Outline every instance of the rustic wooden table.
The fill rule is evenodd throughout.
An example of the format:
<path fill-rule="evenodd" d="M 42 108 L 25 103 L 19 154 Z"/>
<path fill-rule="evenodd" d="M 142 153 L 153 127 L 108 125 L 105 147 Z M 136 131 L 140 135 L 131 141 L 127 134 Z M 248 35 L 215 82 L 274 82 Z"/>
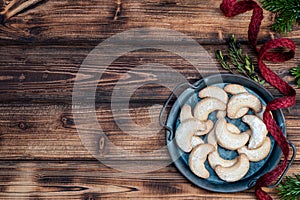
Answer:
<path fill-rule="evenodd" d="M 231 33 L 235 34 L 245 51 L 254 56 L 254 52 L 247 45 L 247 29 L 251 12 L 229 19 L 224 17 L 219 9 L 220 0 L 197 1 L 193 0 L 120 0 L 111 1 L 105 0 L 89 1 L 71 0 L 49 0 L 30 7 L 16 14 L 0 26 L 0 154 L 0 199 L 122 199 L 126 198 L 135 199 L 157 198 L 188 199 L 255 199 L 254 189 L 232 194 L 226 194 L 209 192 L 199 188 L 187 181 L 177 170 L 173 164 L 169 164 L 162 168 L 148 173 L 128 173 L 124 171 L 116 170 L 113 166 L 101 163 L 85 148 L 77 132 L 72 112 L 72 93 L 74 81 L 81 64 L 90 51 L 101 42 L 117 33 L 140 27 L 158 27 L 179 31 L 196 40 L 214 59 L 214 51 L 218 49 L 226 50 L 226 39 Z M 137 79 L 140 86 L 131 97 L 129 107 L 120 108 L 129 115 L 119 117 L 127 123 L 130 118 L 139 126 L 147 126 L 153 118 L 157 126 L 158 113 L 171 90 L 157 84 L 148 84 L 148 80 L 154 77 L 151 73 L 140 71 L 131 72 L 136 66 L 149 63 L 161 63 L 172 67 L 192 83 L 201 78 L 197 70 L 185 60 L 170 52 L 151 49 L 144 49 L 127 53 L 116 60 L 108 67 L 99 81 L 96 96 L 96 110 L 99 123 L 110 141 L 129 152 L 149 153 L 148 157 L 122 158 L 112 149 L 107 149 L 105 137 L 97 137 L 97 130 L 93 130 L 96 147 L 94 154 L 106 155 L 105 159 L 120 168 L 134 170 L 134 165 L 148 161 L 160 163 L 171 159 L 166 151 L 156 154 L 150 152 L 165 146 L 165 132 L 162 128 L 158 133 L 149 137 L 137 137 L 123 132 L 115 122 L 111 105 L 111 98 L 114 87 L 119 79 L 129 85 L 134 84 Z M 297 105 L 288 110 L 283 110 L 286 120 L 288 139 L 293 142 L 300 152 L 300 97 L 297 93 Z M 295 58 L 283 64 L 267 63 L 274 71 L 296 88 L 293 78 L 289 75 L 288 70 L 300 63 L 300 51 L 298 47 Z M 266 12 L 259 37 L 259 43 L 281 36 L 269 30 L 272 23 L 272 15 Z M 300 45 L 300 29 L 295 26 L 295 30 L 286 36 Z M 300 173 L 300 158 L 298 155 L 288 174 Z M 216 73 L 214 69 L 209 67 L 212 63 L 204 63 L 202 76 Z M 281 96 L 274 88 L 267 84 L 264 86 L 276 96 Z M 88 78 L 81 82 L 83 89 L 91 84 Z M 278 198 L 274 189 L 267 189 L 274 198 Z M 94 73 L 92 69 L 84 74 L 88 77 Z M 169 69 L 162 67 L 160 73 L 167 73 Z M 147 128 L 142 134 L 150 134 Z M 125 103 L 120 97 L 119 104 Z M 221 73 L 226 72 L 217 66 Z"/>

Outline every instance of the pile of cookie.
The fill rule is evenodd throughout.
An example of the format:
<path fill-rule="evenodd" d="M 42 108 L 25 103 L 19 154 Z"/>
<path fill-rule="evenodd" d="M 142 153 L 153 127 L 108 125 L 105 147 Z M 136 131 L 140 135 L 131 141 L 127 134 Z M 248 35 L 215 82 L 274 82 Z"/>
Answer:
<path fill-rule="evenodd" d="M 221 180 L 229 182 L 234 182 L 243 178 L 247 173 L 250 167 L 250 162 L 257 162 L 262 160 L 268 156 L 271 148 L 271 139 L 267 136 L 268 132 L 266 126 L 262 120 L 262 116 L 265 109 L 258 97 L 248 92 L 242 85 L 234 84 L 228 84 L 223 88 L 213 86 L 209 86 L 198 92 L 201 99 L 195 106 L 192 112 L 191 105 L 185 104 L 182 108 L 180 114 L 180 123 L 175 134 L 175 139 L 178 146 L 182 151 L 189 153 L 189 166 L 192 172 L 199 177 L 204 178 L 209 178 L 210 174 L 204 163 L 207 159 L 209 164 Z M 230 150 L 238 151 L 238 156 L 230 160 L 222 158 L 219 154 L 218 150 L 218 146 Z M 249 129 L 241 133 L 240 129 L 232 123 L 227 123 L 228 119 L 240 119 L 249 126 Z M 210 113 L 216 112 L 216 123 L 208 119 Z"/>

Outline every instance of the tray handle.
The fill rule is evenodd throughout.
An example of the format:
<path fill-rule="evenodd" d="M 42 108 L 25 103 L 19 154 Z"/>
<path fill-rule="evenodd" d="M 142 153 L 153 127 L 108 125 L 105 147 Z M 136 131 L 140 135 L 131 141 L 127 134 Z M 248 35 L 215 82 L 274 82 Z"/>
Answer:
<path fill-rule="evenodd" d="M 274 188 L 278 186 L 282 181 L 292 164 L 295 158 L 296 154 L 296 149 L 293 143 L 292 143 L 288 141 L 288 143 L 291 147 L 293 151 L 292 157 L 291 158 L 287 166 L 284 170 L 280 177 L 274 184 L 267 186 L 265 187 L 270 188 Z M 257 179 L 258 178 L 251 180 L 248 184 L 249 188 L 254 187 L 256 185 Z"/>
<path fill-rule="evenodd" d="M 296 156 L 296 148 L 294 144 L 292 142 L 288 141 L 288 143 L 292 149 L 293 153 L 291 158 L 287 166 L 283 172 L 278 180 L 272 185 L 266 186 L 269 188 L 274 188 L 278 186 L 282 181 L 286 174 L 290 168 L 292 164 L 293 163 Z"/>
<path fill-rule="evenodd" d="M 184 82 L 176 86 L 169 96 L 165 103 L 164 104 L 160 112 L 159 117 L 159 122 L 161 126 L 170 132 L 168 139 L 169 141 L 172 140 L 173 136 L 173 131 L 171 127 L 167 126 L 163 120 L 163 115 L 166 111 L 166 109 L 168 105 L 174 96 L 178 91 L 180 89 L 183 87 L 187 87 L 187 86 L 193 89 L 197 89 L 198 88 L 200 84 L 196 85 L 194 85 L 188 82 Z"/>

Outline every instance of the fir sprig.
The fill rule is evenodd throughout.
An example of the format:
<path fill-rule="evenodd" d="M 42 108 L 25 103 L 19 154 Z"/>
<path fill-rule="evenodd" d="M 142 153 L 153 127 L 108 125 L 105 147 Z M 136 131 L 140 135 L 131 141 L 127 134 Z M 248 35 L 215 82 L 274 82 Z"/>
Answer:
<path fill-rule="evenodd" d="M 296 175 L 294 176 L 296 177 L 288 176 L 287 176 L 283 182 L 277 188 L 280 199 L 285 200 L 299 200 L 300 198 L 300 174 Z"/>
<path fill-rule="evenodd" d="M 246 54 L 244 55 L 239 42 L 235 39 L 234 35 L 231 35 L 229 40 L 228 42 L 228 46 L 229 56 L 225 55 L 223 55 L 222 51 L 218 50 L 215 52 L 217 60 L 219 61 L 223 69 L 225 69 L 231 72 L 232 73 L 238 73 L 242 74 L 255 81 L 263 85 L 265 81 L 261 79 L 257 73 L 256 74 L 254 63 L 253 65 L 253 60 Z M 230 65 L 232 64 L 233 66 Z"/>
<path fill-rule="evenodd" d="M 229 57 L 226 55 L 223 56 L 222 52 L 221 50 L 217 50 L 215 53 L 217 59 L 220 63 L 223 69 L 230 71 L 231 73 L 235 73 L 233 68 L 231 66 L 229 62 Z"/>
<path fill-rule="evenodd" d="M 295 67 L 291 69 L 290 68 L 290 73 L 294 76 L 299 88 L 300 88 L 300 65 L 297 66 L 299 67 Z"/>
<path fill-rule="evenodd" d="M 272 28 L 277 32 L 282 33 L 286 33 L 292 31 L 293 25 L 297 23 L 300 24 L 300 1 L 298 0 L 260 0 L 261 3 L 263 8 L 276 14 L 275 24 L 273 24 Z"/>

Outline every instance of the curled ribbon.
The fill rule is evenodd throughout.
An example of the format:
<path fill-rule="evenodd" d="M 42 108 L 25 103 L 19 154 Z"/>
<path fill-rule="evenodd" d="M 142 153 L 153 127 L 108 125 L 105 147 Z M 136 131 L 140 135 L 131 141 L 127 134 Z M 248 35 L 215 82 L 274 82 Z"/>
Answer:
<path fill-rule="evenodd" d="M 257 48 L 257 39 L 263 17 L 263 10 L 255 1 L 251 0 L 235 1 L 237 0 L 223 0 L 220 8 L 227 17 L 232 17 L 248 11 L 253 10 L 253 12 L 249 26 L 248 33 L 248 39 L 251 45 L 256 51 L 258 55 L 258 66 L 261 74 L 265 79 L 268 82 L 280 91 L 283 95 L 283 97 L 274 99 L 268 103 L 263 118 L 264 121 L 268 130 L 280 147 L 284 155 L 284 159 L 276 168 L 259 178 L 256 184 L 255 191 L 256 197 L 261 200 L 269 200 L 273 199 L 261 188 L 270 184 L 280 176 L 288 164 L 289 150 L 288 141 L 275 121 L 272 117 L 269 111 L 272 111 L 293 106 L 295 103 L 296 91 L 275 73 L 265 65 L 263 61 L 266 60 L 274 62 L 283 62 L 294 57 L 296 44 L 292 40 L 283 38 L 273 40 L 265 43 L 261 48 Z M 280 47 L 291 49 L 289 51 L 284 53 L 272 52 L 269 51 Z"/>

